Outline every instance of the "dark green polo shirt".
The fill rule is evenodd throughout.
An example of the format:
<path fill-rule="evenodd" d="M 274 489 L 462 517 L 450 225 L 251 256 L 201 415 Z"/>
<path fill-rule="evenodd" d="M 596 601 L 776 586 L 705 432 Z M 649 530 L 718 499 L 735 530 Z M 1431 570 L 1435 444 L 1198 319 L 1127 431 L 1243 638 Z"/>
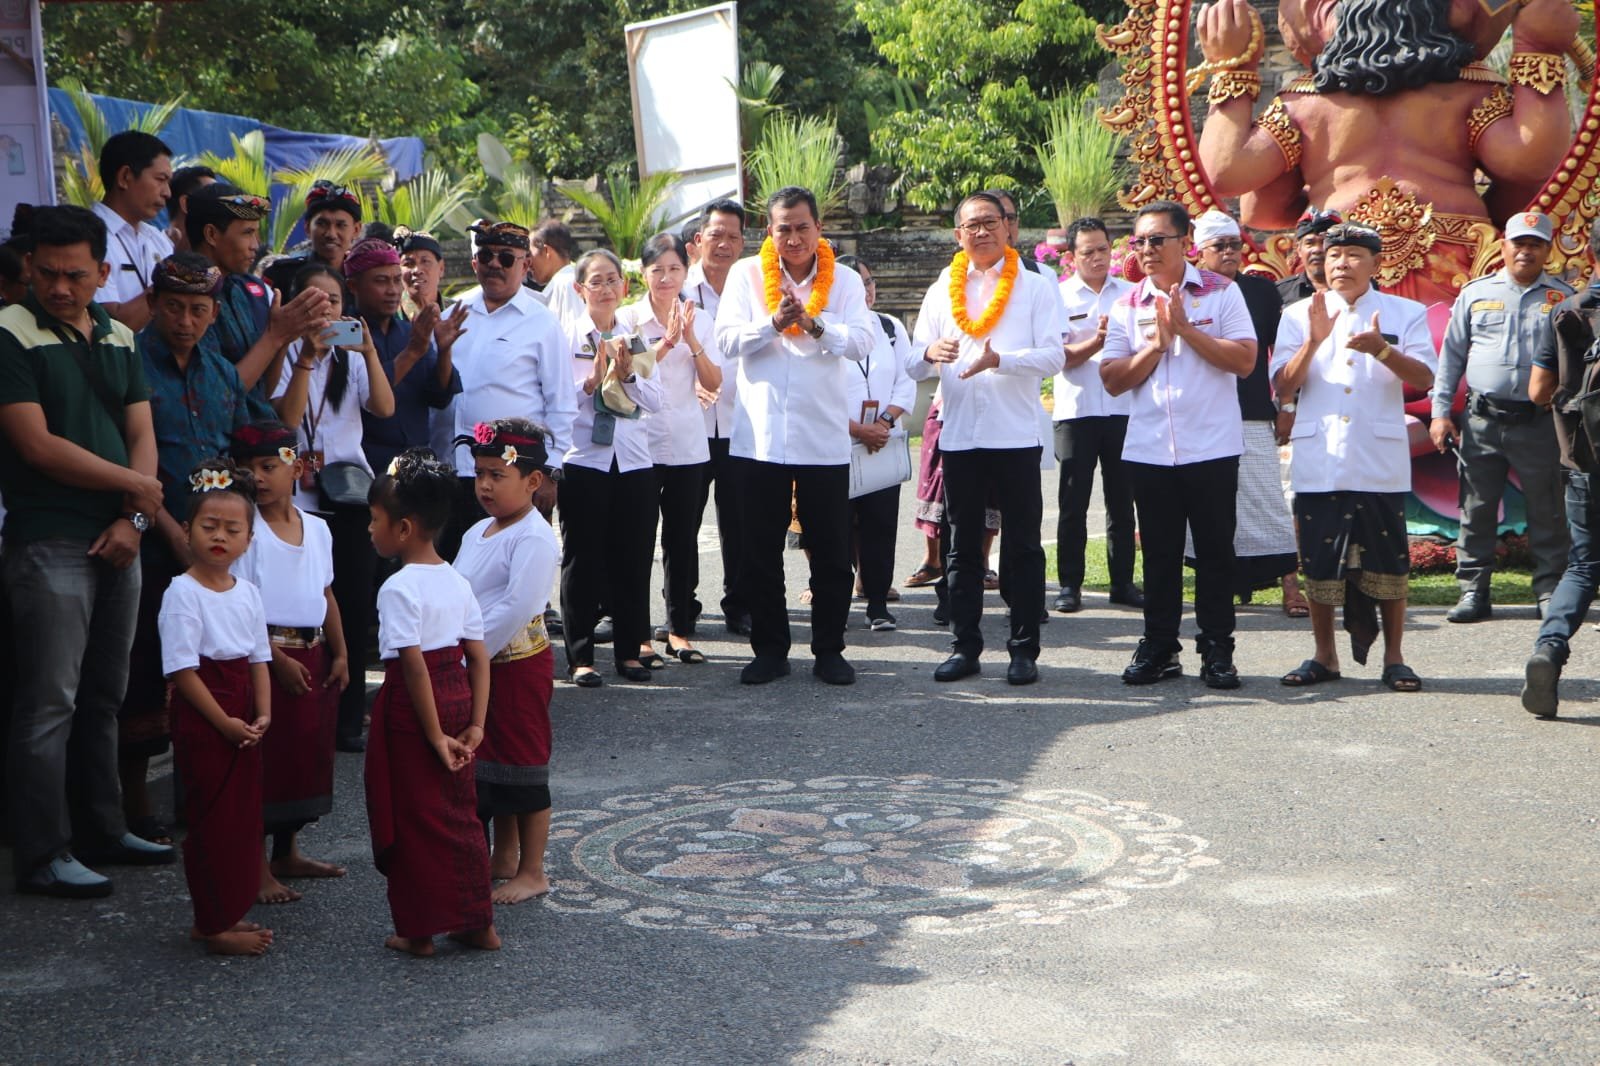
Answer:
<path fill-rule="evenodd" d="M 129 456 L 122 430 L 97 395 L 71 350 L 76 346 L 101 373 L 112 393 L 128 405 L 150 400 L 132 331 L 111 319 L 97 303 L 90 306 L 94 334 L 87 343 L 77 331 L 53 318 L 30 295 L 23 303 L 0 308 L 0 405 L 32 403 L 41 405 L 50 431 L 117 465 L 129 466 Z M 9 542 L 27 542 L 55 538 L 93 540 L 125 510 L 120 493 L 87 490 L 62 484 L 24 464 L 8 441 L 0 441 L 0 491 L 7 511 L 2 537 Z"/>

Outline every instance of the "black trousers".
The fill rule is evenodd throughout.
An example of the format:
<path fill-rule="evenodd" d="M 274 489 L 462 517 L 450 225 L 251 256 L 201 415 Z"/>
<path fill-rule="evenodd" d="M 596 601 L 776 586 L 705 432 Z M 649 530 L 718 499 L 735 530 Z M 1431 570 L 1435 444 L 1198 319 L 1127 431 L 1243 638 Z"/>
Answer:
<path fill-rule="evenodd" d="M 699 573 L 698 531 L 705 504 L 705 483 L 710 463 L 677 466 L 657 465 L 656 471 L 659 487 L 660 541 L 662 553 L 664 583 L 662 593 L 666 605 L 669 628 L 676 635 L 686 637 L 695 633 L 695 604 Z"/>
<path fill-rule="evenodd" d="M 757 656 L 787 657 L 791 644 L 784 575 L 784 549 L 793 500 L 810 554 L 810 586 L 812 593 L 812 653 L 816 655 L 843 650 L 854 573 L 850 558 L 849 465 L 785 465 L 738 458 L 732 459 L 743 501 L 743 536 L 740 577 L 736 586 L 751 616 L 751 647 Z"/>
<path fill-rule="evenodd" d="M 350 683 L 340 697 L 337 721 L 338 736 L 344 740 L 361 737 L 366 709 L 365 673 L 369 660 L 370 633 L 374 612 L 374 582 L 379 560 L 368 534 L 370 515 L 366 508 L 339 507 L 331 513 L 323 513 L 330 527 L 334 572 L 332 591 L 341 615 L 341 626 L 348 653 Z"/>
<path fill-rule="evenodd" d="M 723 594 L 720 606 L 725 619 L 732 619 L 749 613 L 737 587 L 743 543 L 742 503 L 740 499 L 734 459 L 729 454 L 729 438 L 709 438 L 710 459 L 698 498 L 697 516 L 702 516 L 714 488 L 717 520 L 723 569 Z"/>
<path fill-rule="evenodd" d="M 1018 449 L 979 449 L 942 452 L 946 506 L 950 529 L 950 545 L 946 564 L 954 652 L 977 657 L 983 647 L 981 624 L 984 572 L 983 543 L 986 532 L 985 513 L 993 492 L 1002 516 L 999 565 L 1000 593 L 1010 608 L 1010 634 L 1006 646 L 1013 656 L 1038 657 L 1040 617 L 1044 609 L 1045 556 L 1040 541 L 1042 498 L 1040 471 L 1041 447 Z"/>
<path fill-rule="evenodd" d="M 1172 467 L 1128 462 L 1142 542 L 1144 586 L 1144 637 L 1163 651 L 1175 652 L 1181 648 L 1179 637 L 1183 607 L 1183 571 L 1186 527 L 1193 535 L 1195 558 L 1195 616 L 1199 634 L 1195 647 L 1203 655 L 1213 647 L 1232 650 L 1235 621 L 1233 583 L 1238 457 L 1227 458 Z"/>
<path fill-rule="evenodd" d="M 1100 469 L 1106 515 L 1107 559 L 1112 586 L 1129 584 L 1133 581 L 1135 520 L 1132 492 L 1122 455 L 1128 422 L 1127 416 L 1099 416 L 1058 421 L 1054 423 L 1055 456 L 1059 464 L 1057 542 L 1058 557 L 1057 578 L 1060 586 L 1078 588 L 1084 583 L 1085 567 L 1084 558 L 1088 536 L 1087 519 L 1096 466 Z"/>
<path fill-rule="evenodd" d="M 896 485 L 850 500 L 850 507 L 855 537 L 859 582 L 867 601 L 867 616 L 870 620 L 887 616 L 887 593 L 892 581 L 899 512 L 900 485 Z"/>
<path fill-rule="evenodd" d="M 568 669 L 594 665 L 593 633 L 602 605 L 610 609 L 614 624 L 613 656 L 618 664 L 637 658 L 651 635 L 649 616 L 649 580 L 654 542 L 658 493 L 656 467 L 621 473 L 614 461 L 610 472 L 567 464 L 559 492 L 559 512 L 563 546 L 561 569 L 561 605 Z"/>

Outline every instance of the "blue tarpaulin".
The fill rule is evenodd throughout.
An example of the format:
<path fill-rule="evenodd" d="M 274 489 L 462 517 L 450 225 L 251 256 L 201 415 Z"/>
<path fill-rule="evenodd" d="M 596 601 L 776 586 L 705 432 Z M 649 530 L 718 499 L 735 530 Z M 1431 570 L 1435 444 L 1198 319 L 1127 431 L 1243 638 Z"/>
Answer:
<path fill-rule="evenodd" d="M 287 130 L 242 116 L 179 108 L 160 135 L 180 159 L 193 158 L 207 151 L 227 157 L 232 154 L 231 134 L 241 137 L 256 129 L 264 134 L 267 170 L 305 167 L 327 152 L 367 145 L 367 138 L 334 134 L 312 133 Z M 410 179 L 423 171 L 423 140 L 415 137 L 381 139 L 377 142 L 400 183 Z M 112 132 L 128 128 L 134 119 L 153 108 L 153 104 L 94 94 L 93 99 L 105 115 Z M 52 117 L 67 128 L 70 146 L 75 150 L 83 143 L 85 132 L 69 97 L 63 90 L 53 88 L 48 91 Z"/>

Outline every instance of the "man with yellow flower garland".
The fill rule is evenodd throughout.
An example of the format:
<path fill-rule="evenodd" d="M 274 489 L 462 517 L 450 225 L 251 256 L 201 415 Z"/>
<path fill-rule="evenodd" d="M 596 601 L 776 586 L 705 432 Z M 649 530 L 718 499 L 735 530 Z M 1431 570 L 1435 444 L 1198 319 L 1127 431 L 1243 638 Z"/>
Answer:
<path fill-rule="evenodd" d="M 774 194 L 767 205 L 768 235 L 759 256 L 740 261 L 731 268 L 717 313 L 716 340 L 725 358 L 737 369 L 736 394 L 730 452 L 744 506 L 742 560 L 737 590 L 750 611 L 753 658 L 740 675 L 744 684 L 763 684 L 789 674 L 790 633 L 785 600 L 783 554 L 792 494 L 810 553 L 814 674 L 827 683 L 845 685 L 854 682 L 854 671 L 842 655 L 853 581 L 849 534 L 849 410 L 841 360 L 861 361 L 874 347 L 874 326 L 859 275 L 835 264 L 833 249 L 822 237 L 816 199 L 806 188 L 787 187 Z"/>
<path fill-rule="evenodd" d="M 1133 396 L 1123 454 L 1133 489 L 1141 534 L 1145 585 L 1144 636 L 1122 678 L 1126 684 L 1148 684 L 1181 676 L 1179 636 L 1183 603 L 1182 576 L 1186 527 L 1192 532 L 1195 554 L 1195 610 L 1202 679 L 1209 688 L 1232 689 L 1241 684 L 1233 662 L 1235 616 L 1232 585 L 1238 468 L 1245 441 L 1236 381 L 1249 375 L 1257 363 L 1257 336 L 1241 290 L 1227 277 L 1191 266 L 1184 257 L 1191 236 L 1188 210 L 1174 201 L 1155 201 L 1138 210 L 1131 245 L 1146 276 L 1141 284 L 1119 298 L 1109 319 L 1100 372 L 1108 393 Z"/>
<path fill-rule="evenodd" d="M 1039 396 L 1042 380 L 1063 370 L 1064 360 L 1058 295 L 1053 281 L 1021 269 L 1018 253 L 1008 246 L 1005 205 L 991 193 L 976 193 L 958 205 L 954 235 L 961 249 L 924 297 L 913 335 L 925 356 L 911 369 L 914 377 L 940 376 L 944 407 L 941 444 L 947 513 L 951 529 L 947 573 L 953 634 L 952 655 L 934 672 L 937 681 L 954 681 L 980 672 L 985 510 L 992 489 L 997 493 L 1003 530 L 999 568 L 1000 588 L 1010 607 L 1008 682 L 1021 685 L 1036 682 L 1040 619 L 1044 609 L 1045 556 L 1039 539 L 1043 509 L 1039 459 L 1044 444 Z"/>

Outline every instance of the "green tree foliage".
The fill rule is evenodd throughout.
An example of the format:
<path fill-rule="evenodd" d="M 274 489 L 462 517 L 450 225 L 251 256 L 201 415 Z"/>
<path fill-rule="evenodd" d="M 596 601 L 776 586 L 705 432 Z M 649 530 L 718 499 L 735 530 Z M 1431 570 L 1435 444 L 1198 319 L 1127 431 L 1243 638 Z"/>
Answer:
<path fill-rule="evenodd" d="M 972 0 L 963 4 L 939 0 L 857 0 L 856 13 L 880 53 L 924 102 L 913 108 L 901 107 L 879 118 L 871 139 L 873 159 L 901 169 L 901 194 L 910 205 L 934 211 L 979 188 L 996 185 L 1020 189 L 1024 200 L 1036 203 L 1041 174 L 1032 146 L 1046 140 L 1051 98 L 1071 84 L 1091 83 L 1108 58 L 1093 39 L 1097 22 L 1114 20 L 1126 7 L 1117 0 Z"/>

